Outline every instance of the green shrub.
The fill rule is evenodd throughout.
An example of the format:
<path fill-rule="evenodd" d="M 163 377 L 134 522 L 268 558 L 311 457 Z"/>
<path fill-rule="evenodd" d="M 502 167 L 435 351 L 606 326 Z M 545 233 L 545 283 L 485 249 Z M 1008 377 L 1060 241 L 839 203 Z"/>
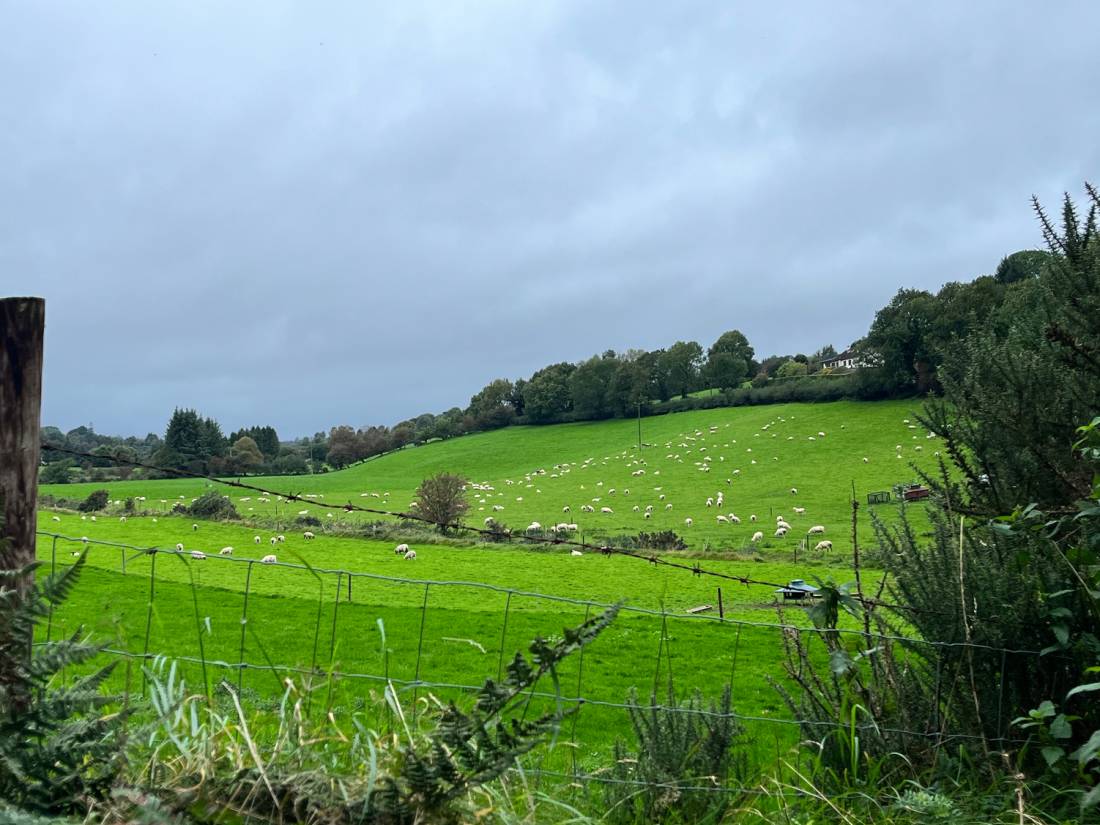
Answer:
<path fill-rule="evenodd" d="M 239 519 L 239 514 L 229 498 L 212 489 L 198 497 L 189 507 L 185 508 L 187 514 L 197 517 L 212 519 Z"/>
<path fill-rule="evenodd" d="M 102 510 L 106 507 L 109 502 L 109 491 L 106 489 L 100 489 L 92 492 L 84 501 L 79 504 L 77 509 L 82 512 L 94 512 Z"/>

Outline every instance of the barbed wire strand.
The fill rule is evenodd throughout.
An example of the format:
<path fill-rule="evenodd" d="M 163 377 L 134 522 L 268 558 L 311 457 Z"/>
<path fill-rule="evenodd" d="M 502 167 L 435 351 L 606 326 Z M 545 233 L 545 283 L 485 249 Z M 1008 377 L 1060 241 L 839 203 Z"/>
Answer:
<path fill-rule="evenodd" d="M 263 563 L 265 567 L 281 568 L 332 576 L 338 575 L 420 587 L 427 585 L 481 589 L 511 596 L 550 601 L 582 607 L 605 609 L 616 606 L 623 612 L 655 617 L 670 617 L 680 621 L 694 621 L 826 636 L 838 633 L 863 637 L 867 635 L 864 630 L 852 628 L 825 628 L 701 614 L 670 614 L 666 611 L 626 604 L 616 605 L 598 601 L 518 589 L 482 582 L 459 580 L 428 580 L 337 568 L 328 568 L 279 561 L 272 563 Z M 235 555 L 227 556 L 194 548 L 179 550 L 157 546 L 142 546 L 112 541 L 73 536 L 40 530 L 37 535 L 84 545 L 99 545 L 134 550 L 137 557 L 164 554 L 190 559 L 193 552 L 203 552 L 203 561 L 253 565 L 261 561 Z M 932 640 L 915 637 L 871 631 L 872 638 L 904 644 L 948 648 L 970 648 L 1017 655 L 1040 656 L 1042 651 L 995 646 L 977 642 Z"/>
<path fill-rule="evenodd" d="M 109 461 L 116 464 L 137 467 L 189 479 L 200 480 L 274 497 L 283 501 L 303 503 L 322 508 L 382 516 L 431 525 L 442 529 L 471 533 L 498 541 L 503 537 L 530 543 L 558 546 L 607 555 L 623 556 L 645 561 L 655 566 L 662 566 L 685 571 L 697 576 L 706 576 L 734 582 L 747 586 L 758 586 L 784 590 L 788 585 L 703 568 L 698 563 L 690 565 L 678 562 L 653 554 L 642 553 L 605 544 L 597 545 L 565 538 L 497 531 L 460 522 L 441 524 L 419 514 L 366 507 L 349 502 L 345 504 L 333 504 L 318 501 L 298 493 L 285 493 L 243 482 L 191 471 L 162 467 L 133 459 L 99 455 L 43 443 L 42 448 L 81 458 Z M 951 612 L 896 604 L 859 594 L 848 594 L 848 598 L 870 607 L 882 607 L 901 613 L 920 613 L 940 615 L 955 615 Z"/>

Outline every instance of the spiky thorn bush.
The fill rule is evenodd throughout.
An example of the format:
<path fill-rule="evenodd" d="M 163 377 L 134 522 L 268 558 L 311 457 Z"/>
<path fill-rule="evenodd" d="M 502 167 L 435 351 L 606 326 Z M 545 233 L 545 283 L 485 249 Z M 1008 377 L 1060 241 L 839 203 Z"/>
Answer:
<path fill-rule="evenodd" d="M 63 572 L 47 578 L 20 595 L 17 585 L 29 579 L 38 562 L 17 570 L 0 570 L 0 626 L 7 628 L 0 638 L 0 653 L 6 673 L 15 674 L 15 682 L 0 685 L 0 800 L 35 813 L 83 812 L 93 800 L 106 796 L 123 762 L 121 741 L 125 713 L 105 714 L 101 710 L 114 700 L 100 691 L 113 669 L 114 663 L 67 683 L 59 683 L 56 677 L 62 670 L 84 664 L 97 655 L 102 648 L 80 638 L 80 631 L 68 638 L 33 645 L 35 626 L 69 595 L 86 561 L 83 553 L 75 563 Z"/>

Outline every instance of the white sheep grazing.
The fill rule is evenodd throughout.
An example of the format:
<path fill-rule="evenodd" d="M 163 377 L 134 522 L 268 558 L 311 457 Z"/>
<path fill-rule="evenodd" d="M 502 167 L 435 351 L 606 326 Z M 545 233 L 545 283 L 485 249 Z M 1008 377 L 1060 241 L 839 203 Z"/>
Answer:
<path fill-rule="evenodd" d="M 801 515 L 805 513 L 805 508 L 803 507 L 796 507 L 792 508 L 794 513 L 800 515 Z"/>
<path fill-rule="evenodd" d="M 201 551 L 195 550 L 190 553 L 191 557 L 197 560 L 202 560 L 206 558 L 206 554 Z"/>
<path fill-rule="evenodd" d="M 261 559 L 261 563 L 268 564 L 277 564 L 277 557 L 273 554 L 268 554 Z"/>
<path fill-rule="evenodd" d="M 415 560 L 417 555 L 415 550 L 410 550 L 404 554 L 403 558 L 406 560 Z"/>
<path fill-rule="evenodd" d="M 764 538 L 764 534 L 760 531 L 757 531 L 752 535 L 751 540 L 754 544 L 760 541 Z"/>
<path fill-rule="evenodd" d="M 270 543 L 273 547 L 277 542 L 277 541 L 276 537 L 272 536 L 270 539 Z"/>
<path fill-rule="evenodd" d="M 394 550 L 396 555 L 403 555 L 410 550 L 409 545 L 405 543 L 397 544 Z"/>
<path fill-rule="evenodd" d="M 193 531 L 197 531 L 199 529 L 199 525 L 197 523 L 193 523 L 192 527 Z"/>
<path fill-rule="evenodd" d="M 706 499 L 705 506 L 708 507 L 708 508 L 714 506 L 714 500 L 711 496 Z"/>
<path fill-rule="evenodd" d="M 223 556 L 227 556 L 232 555 L 233 551 L 233 546 L 227 546 L 222 548 L 218 553 Z"/>
<path fill-rule="evenodd" d="M 796 495 L 798 491 L 797 492 L 797 488 L 793 487 L 790 490 L 790 491 L 792 495 Z"/>
<path fill-rule="evenodd" d="M 788 528 L 780 527 L 774 533 L 774 537 L 783 537 L 788 533 Z"/>
<path fill-rule="evenodd" d="M 740 518 L 734 514 L 730 513 L 728 517 L 730 522 L 734 524 L 740 524 L 741 522 Z"/>
<path fill-rule="evenodd" d="M 305 531 L 303 534 L 303 538 L 307 540 L 311 540 L 315 538 L 315 534 L 310 531 Z"/>
<path fill-rule="evenodd" d="M 751 514 L 750 516 L 750 520 L 753 524 L 754 523 L 758 520 L 756 514 Z"/>
<path fill-rule="evenodd" d="M 543 528 L 539 522 L 535 521 L 528 525 L 525 532 L 531 533 L 536 532 L 541 530 Z"/>
<path fill-rule="evenodd" d="M 285 536 L 281 534 L 280 534 L 276 536 L 277 541 L 280 542 L 285 542 Z"/>
<path fill-rule="evenodd" d="M 825 534 L 825 527 L 821 525 L 816 525 L 812 526 L 808 532 L 808 534 L 813 535 Z"/>
<path fill-rule="evenodd" d="M 646 511 L 643 515 L 645 519 L 650 519 L 652 515 L 651 511 Z"/>
<path fill-rule="evenodd" d="M 817 543 L 814 547 L 815 551 L 827 551 L 831 550 L 833 545 L 831 541 L 827 540 L 824 540 Z"/>
<path fill-rule="evenodd" d="M 665 511 L 669 511 L 673 509 L 673 504 L 669 503 L 665 505 Z"/>
<path fill-rule="evenodd" d="M 253 540 L 256 545 L 261 544 L 262 540 L 260 536 L 256 535 Z"/>
<path fill-rule="evenodd" d="M 692 518 L 689 517 L 684 520 L 685 526 L 692 526 L 693 522 Z"/>
<path fill-rule="evenodd" d="M 663 493 L 659 495 L 659 500 L 663 501 L 667 497 Z"/>
<path fill-rule="evenodd" d="M 720 514 L 716 516 L 716 519 L 718 523 L 728 523 L 728 518 L 724 515 Z"/>
<path fill-rule="evenodd" d="M 127 519 L 127 517 L 126 516 L 122 516 L 118 519 L 121 523 L 125 523 Z M 919 447 L 916 449 L 920 449 Z"/>
<path fill-rule="evenodd" d="M 491 516 L 484 518 L 484 525 L 489 526 L 495 523 L 495 519 Z"/>
<path fill-rule="evenodd" d="M 185 549 L 183 543 L 177 543 L 175 548 L 177 552 L 181 552 Z"/>
<path fill-rule="evenodd" d="M 604 507 L 601 507 L 601 513 L 604 514 L 613 514 L 613 512 L 612 508 L 606 506 L 602 506 Z"/>
<path fill-rule="evenodd" d="M 640 506 L 635 504 L 632 508 L 632 512 L 639 512 L 640 510 Z"/>
<path fill-rule="evenodd" d="M 778 529 L 789 530 L 791 529 L 791 525 L 784 520 L 778 520 L 776 525 Z"/>
<path fill-rule="evenodd" d="M 563 505 L 562 512 L 565 513 L 569 513 L 570 511 L 570 507 L 569 505 L 565 505 L 564 507 Z"/>
<path fill-rule="evenodd" d="M 863 457 L 862 459 L 863 463 L 869 463 L 869 461 L 868 457 Z"/>
<path fill-rule="evenodd" d="M 52 521 L 56 522 L 60 522 L 61 521 L 60 517 L 55 515 L 56 516 L 52 516 Z"/>
<path fill-rule="evenodd" d="M 582 556 L 584 555 L 582 551 L 576 550 L 572 550 L 570 554 L 570 555 L 575 557 Z"/>

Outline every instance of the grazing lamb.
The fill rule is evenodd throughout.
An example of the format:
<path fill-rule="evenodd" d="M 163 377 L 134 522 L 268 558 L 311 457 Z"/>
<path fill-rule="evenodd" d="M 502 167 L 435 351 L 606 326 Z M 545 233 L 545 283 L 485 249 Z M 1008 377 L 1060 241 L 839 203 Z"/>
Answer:
<path fill-rule="evenodd" d="M 570 554 L 570 555 L 575 557 L 584 555 L 582 551 L 576 550 L 572 550 Z"/>
<path fill-rule="evenodd" d="M 764 534 L 760 531 L 757 531 L 752 535 L 751 540 L 754 544 L 760 541 L 764 538 Z"/>
<path fill-rule="evenodd" d="M 650 519 L 652 515 L 651 511 L 646 511 L 642 516 L 646 519 Z"/>
<path fill-rule="evenodd" d="M 692 518 L 689 517 L 684 520 L 685 526 L 692 526 L 693 522 Z"/>
<path fill-rule="evenodd" d="M 253 540 L 256 545 L 261 544 L 262 540 L 260 536 L 256 535 Z"/>
<path fill-rule="evenodd" d="M 530 533 L 539 531 L 543 528 L 539 522 L 535 521 L 528 525 L 525 532 Z"/>
<path fill-rule="evenodd" d="M 808 534 L 813 535 L 825 534 L 825 527 L 821 525 L 816 525 L 812 526 L 808 532 Z"/>
<path fill-rule="evenodd" d="M 417 556 L 416 551 L 411 549 L 403 555 L 404 560 L 415 560 Z"/>
<path fill-rule="evenodd" d="M 778 529 L 789 530 L 792 528 L 785 520 L 778 520 L 776 525 Z"/>
<path fill-rule="evenodd" d="M 783 537 L 788 533 L 788 528 L 780 527 L 775 530 L 774 537 Z"/>
<path fill-rule="evenodd" d="M 798 491 L 797 492 L 797 488 L 793 487 L 790 490 L 790 491 L 792 495 L 796 495 Z"/>
<path fill-rule="evenodd" d="M 750 520 L 753 524 L 754 523 L 758 520 L 756 514 L 751 514 L 750 516 Z"/>
<path fill-rule="evenodd" d="M 831 541 L 827 540 L 824 540 L 817 543 L 814 547 L 815 551 L 827 551 L 831 550 L 833 545 Z"/>
<path fill-rule="evenodd" d="M 734 514 L 730 513 L 728 517 L 730 522 L 736 524 L 740 524 L 741 522 L 740 518 Z"/>
<path fill-rule="evenodd" d="M 716 516 L 717 523 L 728 523 L 728 517 L 720 514 Z"/>
<path fill-rule="evenodd" d="M 282 534 L 277 534 L 276 538 L 278 542 L 285 542 L 285 536 Z"/>
<path fill-rule="evenodd" d="M 673 504 L 669 503 L 665 505 L 665 510 L 668 511 L 673 509 Z"/>
<path fill-rule="evenodd" d="M 711 496 L 706 499 L 705 506 L 708 507 L 708 508 L 714 506 L 714 500 Z"/>
<path fill-rule="evenodd" d="M 564 507 L 563 505 L 562 512 L 565 513 L 569 513 L 570 511 L 570 507 L 569 505 L 565 505 Z"/>
<path fill-rule="evenodd" d="M 394 553 L 397 555 L 403 555 L 409 551 L 410 549 L 409 545 L 405 543 L 402 543 L 395 546 Z"/>
<path fill-rule="evenodd" d="M 315 534 L 310 531 L 305 531 L 303 534 L 303 538 L 307 540 L 311 540 L 315 538 Z"/>
<path fill-rule="evenodd" d="M 604 506 L 600 508 L 602 514 L 613 514 L 613 511 L 611 507 Z"/>
<path fill-rule="evenodd" d="M 190 553 L 191 557 L 197 560 L 202 560 L 206 558 L 206 554 L 201 551 L 195 550 Z"/>
<path fill-rule="evenodd" d="M 261 563 L 268 564 L 277 564 L 277 557 L 273 554 L 268 554 L 261 559 Z"/>
<path fill-rule="evenodd" d="M 197 523 L 193 523 L 192 527 L 193 531 L 197 531 L 199 529 L 199 525 Z"/>
<path fill-rule="evenodd" d="M 222 548 L 218 553 L 223 556 L 227 556 L 232 555 L 233 551 L 233 546 L 227 546 Z"/>
<path fill-rule="evenodd" d="M 61 521 L 60 517 L 55 515 L 55 516 L 52 517 L 52 521 L 56 522 L 60 522 Z"/>
<path fill-rule="evenodd" d="M 805 513 L 805 508 L 803 507 L 796 507 L 792 508 L 794 513 L 800 515 L 801 515 Z"/>
<path fill-rule="evenodd" d="M 270 543 L 273 547 L 277 542 L 277 539 L 274 535 L 270 539 Z"/>
<path fill-rule="evenodd" d="M 185 549 L 183 543 L 177 543 L 175 548 L 177 552 L 181 552 Z M 87 541 L 87 539 L 84 540 Z"/>

